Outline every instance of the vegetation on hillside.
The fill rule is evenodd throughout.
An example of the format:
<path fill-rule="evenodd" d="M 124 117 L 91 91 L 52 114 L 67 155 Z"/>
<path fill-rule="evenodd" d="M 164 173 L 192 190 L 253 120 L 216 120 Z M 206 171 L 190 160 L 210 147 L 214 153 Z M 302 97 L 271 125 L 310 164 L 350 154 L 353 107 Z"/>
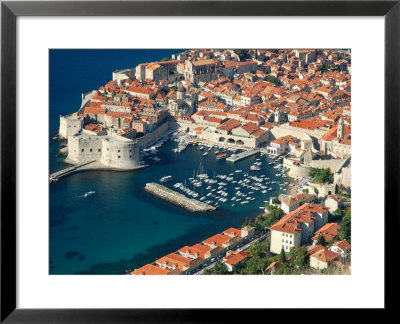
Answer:
<path fill-rule="evenodd" d="M 221 263 L 221 261 L 217 261 L 214 266 L 214 267 L 210 269 L 206 269 L 204 272 L 204 274 L 209 275 L 224 275 L 229 274 L 228 270 L 225 264 Z"/>
<path fill-rule="evenodd" d="M 341 240 L 347 240 L 350 244 L 351 242 L 351 209 L 350 209 L 346 211 L 342 219 L 340 229 L 339 227 L 338 235 Z"/>

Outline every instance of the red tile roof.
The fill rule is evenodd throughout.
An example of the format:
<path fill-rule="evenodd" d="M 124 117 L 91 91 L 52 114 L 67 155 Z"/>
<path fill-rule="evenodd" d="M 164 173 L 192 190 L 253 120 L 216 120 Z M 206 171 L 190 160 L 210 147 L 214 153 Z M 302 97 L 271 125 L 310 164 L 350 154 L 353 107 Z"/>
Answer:
<path fill-rule="evenodd" d="M 165 275 L 171 272 L 169 271 L 171 270 L 160 268 L 160 267 L 149 264 L 147 264 L 142 267 L 131 272 L 130 274 L 133 275 Z"/>

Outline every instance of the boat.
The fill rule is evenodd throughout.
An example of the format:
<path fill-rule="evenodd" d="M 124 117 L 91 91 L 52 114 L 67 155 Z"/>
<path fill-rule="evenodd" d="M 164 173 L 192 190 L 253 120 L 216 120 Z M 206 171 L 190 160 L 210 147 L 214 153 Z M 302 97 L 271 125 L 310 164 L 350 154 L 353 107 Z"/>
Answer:
<path fill-rule="evenodd" d="M 165 182 L 170 181 L 174 178 L 170 175 L 162 177 L 159 181 L 161 182 Z"/>
<path fill-rule="evenodd" d="M 85 193 L 84 196 L 86 197 L 91 196 L 95 194 L 95 191 L 89 191 Z"/>
<path fill-rule="evenodd" d="M 205 156 L 209 155 L 208 154 L 208 152 L 206 152 L 202 155 Z"/>
<path fill-rule="evenodd" d="M 259 171 L 262 169 L 260 167 L 253 165 L 251 166 L 250 167 L 250 171 Z"/>

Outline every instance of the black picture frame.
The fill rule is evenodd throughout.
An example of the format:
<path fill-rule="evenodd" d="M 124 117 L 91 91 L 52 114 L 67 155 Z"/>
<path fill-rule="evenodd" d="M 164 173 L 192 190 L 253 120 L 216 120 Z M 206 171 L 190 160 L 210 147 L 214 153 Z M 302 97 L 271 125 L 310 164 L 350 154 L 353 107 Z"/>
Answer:
<path fill-rule="evenodd" d="M 5 1 L 1 3 L 1 231 L 1 322 L 10 323 L 87 323 L 91 322 L 112 323 L 145 322 L 214 322 L 234 319 L 238 314 L 238 310 L 219 310 L 210 317 L 203 310 L 183 309 L 177 310 L 165 309 L 156 311 L 150 309 L 16 309 L 16 206 L 16 128 L 16 43 L 17 39 L 16 20 L 18 16 L 384 16 L 385 24 L 385 168 L 385 247 L 389 247 L 389 240 L 398 234 L 398 212 L 397 203 L 399 199 L 399 166 L 400 144 L 399 138 L 400 79 L 400 0 L 394 1 L 130 1 L 126 2 L 112 1 L 97 2 L 73 1 Z M 389 284 L 391 278 L 385 257 L 385 309 L 390 309 L 394 301 L 388 297 L 395 285 Z"/>

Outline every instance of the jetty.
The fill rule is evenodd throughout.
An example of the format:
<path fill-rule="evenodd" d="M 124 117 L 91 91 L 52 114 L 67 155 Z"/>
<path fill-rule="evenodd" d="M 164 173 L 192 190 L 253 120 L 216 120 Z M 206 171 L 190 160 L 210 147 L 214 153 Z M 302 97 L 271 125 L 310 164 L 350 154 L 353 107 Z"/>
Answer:
<path fill-rule="evenodd" d="M 95 160 L 87 162 L 78 164 L 74 166 L 61 170 L 51 174 L 49 178 L 49 182 L 52 183 L 52 182 L 56 182 L 61 178 L 63 177 L 82 170 L 84 169 L 83 167 L 96 161 L 97 160 Z"/>
<path fill-rule="evenodd" d="M 239 161 L 256 154 L 259 153 L 259 150 L 249 150 L 251 151 L 246 151 L 239 153 L 232 157 L 232 156 L 229 157 L 225 160 L 231 162 L 235 162 Z"/>
<path fill-rule="evenodd" d="M 216 207 L 212 206 L 200 201 L 186 197 L 186 196 L 168 188 L 157 183 L 147 183 L 144 189 L 151 194 L 157 197 L 170 202 L 191 212 L 204 212 L 215 211 Z"/>

